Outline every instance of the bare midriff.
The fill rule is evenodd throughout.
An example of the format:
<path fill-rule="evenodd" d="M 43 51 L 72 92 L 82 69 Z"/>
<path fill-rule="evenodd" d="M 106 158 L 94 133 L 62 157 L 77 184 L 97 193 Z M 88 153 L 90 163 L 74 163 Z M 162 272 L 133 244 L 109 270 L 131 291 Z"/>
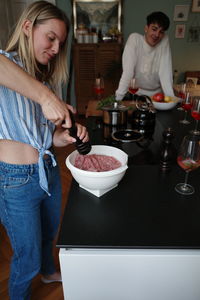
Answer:
<path fill-rule="evenodd" d="M 0 140 L 0 161 L 7 163 L 14 164 L 33 164 L 38 163 L 38 155 L 39 157 L 38 151 L 30 145 L 23 143 L 11 140 Z"/>

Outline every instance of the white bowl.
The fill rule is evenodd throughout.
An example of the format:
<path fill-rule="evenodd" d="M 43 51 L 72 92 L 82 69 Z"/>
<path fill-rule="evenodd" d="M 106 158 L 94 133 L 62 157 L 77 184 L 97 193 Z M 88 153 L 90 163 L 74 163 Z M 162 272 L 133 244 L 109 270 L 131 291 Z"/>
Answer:
<path fill-rule="evenodd" d="M 115 147 L 103 145 L 93 145 L 91 150 L 89 154 L 96 154 L 107 155 L 112 156 L 121 162 L 121 167 L 115 169 L 110 171 L 99 172 L 95 172 L 82 170 L 74 166 L 75 159 L 77 154 L 78 154 L 77 150 L 73 151 L 66 159 L 66 165 L 71 172 L 74 179 L 78 182 L 80 187 L 99 197 L 101 196 L 110 190 L 116 187 L 124 175 L 128 166 L 127 167 L 128 156 L 125 152 Z"/>
<path fill-rule="evenodd" d="M 155 108 L 155 109 L 160 110 L 169 110 L 175 107 L 181 100 L 180 98 L 176 97 L 172 97 L 172 101 L 170 102 L 160 102 L 154 101 L 152 98 L 152 102 Z"/>

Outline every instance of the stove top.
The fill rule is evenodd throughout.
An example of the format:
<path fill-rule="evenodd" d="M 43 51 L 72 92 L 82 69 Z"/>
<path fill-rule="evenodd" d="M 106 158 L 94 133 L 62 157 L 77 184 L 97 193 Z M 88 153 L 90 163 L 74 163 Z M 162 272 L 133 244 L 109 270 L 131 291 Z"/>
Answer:
<path fill-rule="evenodd" d="M 91 143 L 94 144 L 99 144 L 99 145 L 103 144 L 113 146 L 118 148 L 122 150 L 128 154 L 128 163 L 129 165 L 133 164 L 137 165 L 152 164 L 157 164 L 159 157 L 160 143 L 156 142 L 159 139 L 154 139 L 154 135 L 157 134 L 156 129 L 148 133 L 142 133 L 140 139 L 134 141 L 122 142 L 112 138 L 114 134 L 119 131 L 123 131 L 132 130 L 130 123 L 126 126 L 112 126 L 103 124 L 102 119 L 98 117 L 90 117 L 87 125 L 90 137 Z"/>

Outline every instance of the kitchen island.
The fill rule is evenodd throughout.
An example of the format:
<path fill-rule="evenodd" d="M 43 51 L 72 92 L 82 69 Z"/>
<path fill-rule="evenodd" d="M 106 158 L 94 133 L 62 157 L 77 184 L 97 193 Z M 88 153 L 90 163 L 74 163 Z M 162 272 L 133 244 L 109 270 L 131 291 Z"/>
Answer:
<path fill-rule="evenodd" d="M 184 171 L 174 162 L 170 172 L 161 172 L 159 165 L 159 152 L 163 130 L 167 127 L 173 127 L 175 134 L 174 145 L 177 149 L 182 139 L 194 125 L 192 119 L 190 125 L 184 126 L 178 123 L 183 114 L 175 108 L 173 111 L 157 112 L 155 130 L 148 142 L 138 146 L 134 144 L 124 150 L 129 151 L 129 167 L 124 177 L 117 187 L 99 198 L 84 190 L 73 180 L 57 244 L 60 249 L 60 259 L 64 293 L 65 299 L 74 300 L 187 300 L 200 300 L 200 178 L 200 168 L 190 174 L 189 181 L 195 188 L 195 194 L 188 196 L 179 195 L 174 189 L 175 185 L 184 179 Z M 109 134 L 112 128 L 105 128 L 100 119 L 95 117 L 88 117 L 88 123 L 92 144 L 112 143 Z"/>

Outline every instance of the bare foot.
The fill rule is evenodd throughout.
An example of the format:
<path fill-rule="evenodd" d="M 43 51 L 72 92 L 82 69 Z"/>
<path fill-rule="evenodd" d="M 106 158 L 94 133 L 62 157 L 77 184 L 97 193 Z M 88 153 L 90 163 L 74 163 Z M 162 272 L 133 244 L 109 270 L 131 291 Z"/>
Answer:
<path fill-rule="evenodd" d="M 60 272 L 56 272 L 54 273 L 49 275 L 45 275 L 41 277 L 41 280 L 45 283 L 60 282 L 62 282 L 61 274 Z"/>

